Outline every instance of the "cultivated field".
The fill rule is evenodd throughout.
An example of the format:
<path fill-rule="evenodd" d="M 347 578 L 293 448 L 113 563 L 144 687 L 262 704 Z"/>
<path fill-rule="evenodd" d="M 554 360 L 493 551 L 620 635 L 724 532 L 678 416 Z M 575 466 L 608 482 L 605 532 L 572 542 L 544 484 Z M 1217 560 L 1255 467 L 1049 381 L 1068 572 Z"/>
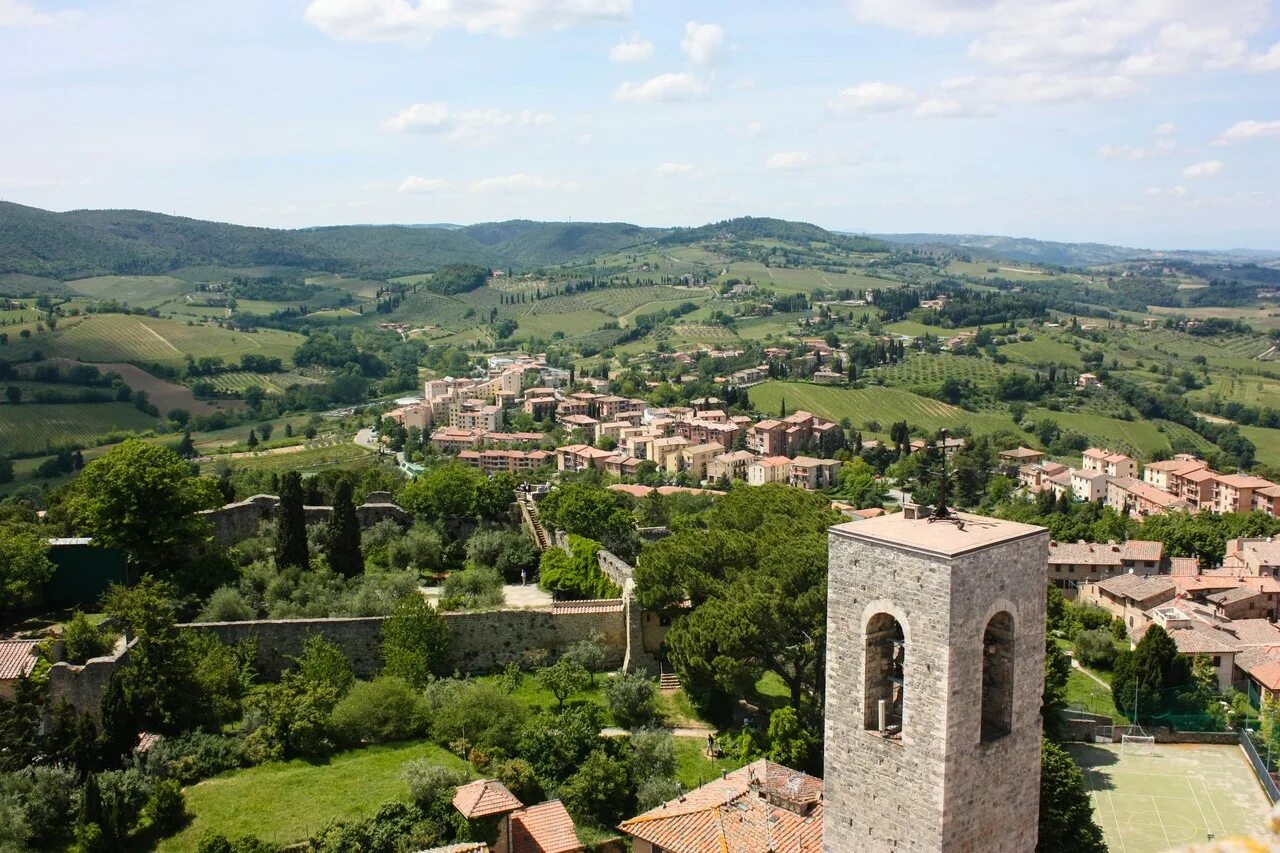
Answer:
<path fill-rule="evenodd" d="M 304 339 L 301 335 L 270 329 L 249 333 L 202 325 L 189 326 L 177 321 L 117 314 L 101 314 L 85 317 L 73 324 L 61 325 L 51 337 L 52 350 L 58 355 L 87 362 L 130 362 L 180 365 L 188 353 L 194 357 L 219 356 L 230 362 L 237 361 L 242 354 L 250 353 L 290 360 L 295 349 Z"/>
<path fill-rule="evenodd" d="M 192 283 L 170 276 L 116 276 L 112 275 L 80 279 L 66 283 L 77 292 L 97 299 L 112 299 L 127 303 L 132 306 L 151 307 L 161 304 L 193 289 Z"/>
<path fill-rule="evenodd" d="M 113 403 L 89 404 L 0 404 L 0 447 L 20 453 L 30 453 L 72 444 L 91 445 L 99 438 L 114 432 L 151 430 L 157 426 L 157 420 L 135 408 L 131 403 Z"/>
<path fill-rule="evenodd" d="M 241 371 L 232 371 L 216 374 L 206 378 L 221 393 L 240 393 L 255 385 L 268 394 L 282 393 L 288 386 L 296 384 L 315 384 L 319 380 L 289 372 L 281 372 L 264 374 Z"/>
<path fill-rule="evenodd" d="M 885 434 L 892 423 L 901 420 L 931 431 L 960 424 L 968 425 L 976 434 L 1016 429 L 1007 415 L 969 412 L 964 409 L 898 389 L 883 387 L 847 389 L 796 382 L 775 381 L 765 382 L 750 388 L 749 395 L 754 408 L 766 414 L 777 415 L 784 399 L 788 413 L 805 410 L 837 422 L 847 417 L 860 429 L 870 420 L 878 421 L 881 427 L 879 434 Z"/>

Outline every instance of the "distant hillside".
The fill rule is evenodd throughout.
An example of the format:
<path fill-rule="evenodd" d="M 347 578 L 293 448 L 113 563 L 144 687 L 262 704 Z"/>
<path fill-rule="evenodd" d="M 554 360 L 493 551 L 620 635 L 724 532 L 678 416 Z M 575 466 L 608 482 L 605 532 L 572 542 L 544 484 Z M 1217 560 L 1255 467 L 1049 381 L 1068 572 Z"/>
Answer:
<path fill-rule="evenodd" d="M 949 249 L 962 249 L 975 257 L 1066 266 L 1087 266 L 1121 261 L 1156 254 L 1148 250 L 1094 243 L 1069 243 L 990 235 L 913 233 L 915 234 L 875 234 L 869 236 L 892 243 L 941 247 Z"/>
<path fill-rule="evenodd" d="M 352 273 L 378 278 L 430 271 L 447 264 L 466 263 L 497 267 L 533 268 L 619 251 L 667 232 L 621 223 L 566 223 L 518 221 L 461 226 L 356 225 L 287 230 L 249 227 L 133 210 L 91 210 L 57 213 L 0 201 L 0 272 L 65 280 L 101 274 L 162 274 L 184 266 L 283 266 Z"/>
<path fill-rule="evenodd" d="M 681 245 L 710 240 L 747 240 L 768 239 L 797 244 L 824 243 L 852 251 L 885 251 L 888 247 L 879 239 L 862 235 L 854 235 L 828 231 L 814 224 L 761 217 L 741 217 L 692 228 L 676 228 L 658 241 L 664 244 Z"/>

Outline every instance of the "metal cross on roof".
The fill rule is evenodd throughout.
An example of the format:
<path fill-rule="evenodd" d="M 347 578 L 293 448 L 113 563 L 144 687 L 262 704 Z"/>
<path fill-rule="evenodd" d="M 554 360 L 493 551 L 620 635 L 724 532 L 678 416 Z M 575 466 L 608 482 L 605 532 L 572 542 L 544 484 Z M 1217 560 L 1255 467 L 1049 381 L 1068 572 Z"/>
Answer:
<path fill-rule="evenodd" d="M 939 431 L 939 443 L 942 449 L 942 457 L 939 477 L 938 494 L 935 507 L 928 519 L 929 524 L 939 521 L 955 524 L 958 530 L 964 530 L 964 521 L 950 511 L 947 505 L 947 495 L 949 484 L 949 477 L 947 467 L 947 430 L 944 428 Z"/>

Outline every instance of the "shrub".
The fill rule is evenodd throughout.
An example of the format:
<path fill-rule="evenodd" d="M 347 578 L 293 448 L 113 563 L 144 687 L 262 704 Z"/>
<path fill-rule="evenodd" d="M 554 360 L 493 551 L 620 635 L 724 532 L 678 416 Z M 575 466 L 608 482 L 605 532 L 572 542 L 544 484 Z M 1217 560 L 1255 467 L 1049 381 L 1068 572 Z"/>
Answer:
<path fill-rule="evenodd" d="M 513 531 L 492 530 L 477 532 L 468 540 L 466 551 L 467 562 L 474 567 L 494 569 L 508 582 L 520 582 L 522 569 L 526 572 L 526 577 L 531 578 L 537 569 L 540 557 L 538 550 L 529 537 L 521 532 Z"/>
<path fill-rule="evenodd" d="M 569 777 L 582 763 L 590 752 L 600 745 L 601 714 L 599 707 L 592 705 L 577 705 L 558 714 L 546 713 L 535 716 L 525 725 L 518 744 L 518 755 L 532 765 L 539 779 L 545 784 L 553 787 Z"/>
<path fill-rule="evenodd" d="M 444 581 L 441 596 L 441 603 L 445 610 L 465 610 L 498 607 L 504 603 L 503 586 L 503 578 L 496 570 L 485 568 L 471 568 L 458 572 L 451 573 Z"/>
<path fill-rule="evenodd" d="M 576 820 L 602 826 L 612 826 L 633 813 L 635 805 L 635 790 L 631 783 L 629 768 L 621 761 L 610 756 L 600 749 L 595 749 L 586 759 L 575 773 L 564 782 L 558 792 L 565 806 Z"/>
<path fill-rule="evenodd" d="M 82 664 L 88 659 L 105 655 L 111 651 L 114 644 L 113 637 L 91 624 L 83 612 L 77 610 L 63 628 L 64 654 L 66 660 L 75 664 Z"/>
<path fill-rule="evenodd" d="M 636 810 L 641 813 L 657 807 L 680 796 L 683 788 L 675 778 L 651 777 L 639 782 L 636 791 Z"/>
<path fill-rule="evenodd" d="M 165 835 L 172 833 L 181 827 L 188 818 L 184 796 L 179 783 L 175 780 L 159 780 L 153 785 L 150 798 L 143 812 L 155 829 Z"/>
<path fill-rule="evenodd" d="M 105 771 L 96 775 L 101 807 L 101 818 L 99 822 L 105 842 L 114 848 L 122 846 L 150 798 L 150 787 L 141 773 L 135 769 L 118 771 Z"/>
<path fill-rule="evenodd" d="M 186 785 L 247 764 L 244 743 L 240 737 L 198 732 L 192 732 L 178 736 L 162 738 L 146 752 L 142 769 L 146 775 L 161 779 L 173 779 Z"/>
<path fill-rule="evenodd" d="M 393 676 L 382 676 L 372 681 L 355 683 L 334 709 L 332 719 L 335 736 L 346 744 L 379 743 L 419 736 L 428 728 L 427 701 L 403 680 Z"/>
<path fill-rule="evenodd" d="M 494 776 L 518 799 L 527 804 L 537 803 L 543 800 L 545 795 L 532 766 L 524 759 L 514 758 L 499 763 L 494 766 Z"/>
<path fill-rule="evenodd" d="M 1086 630 L 1105 628 L 1109 629 L 1113 620 L 1112 614 L 1104 608 L 1098 606 L 1085 604 L 1074 606 L 1077 619 L 1082 627 Z"/>
<path fill-rule="evenodd" d="M 622 674 L 607 680 L 604 691 L 607 706 L 616 724 L 626 728 L 634 728 L 649 724 L 657 718 L 657 708 L 658 690 L 654 681 L 640 674 Z"/>
<path fill-rule="evenodd" d="M 553 694 L 557 700 L 559 709 L 563 709 L 565 700 L 571 696 L 585 689 L 589 682 L 589 673 L 577 662 L 566 656 L 555 663 L 538 671 L 536 678 L 540 687 Z"/>
<path fill-rule="evenodd" d="M 256 615 L 253 608 L 237 588 L 228 585 L 214 590 L 198 617 L 199 622 L 224 622 L 247 621 L 254 619 Z"/>
<path fill-rule="evenodd" d="M 1117 652 L 1111 631 L 1105 628 L 1097 628 L 1089 630 L 1083 630 L 1077 634 L 1074 644 L 1074 655 L 1083 664 L 1087 666 L 1109 669 L 1114 664 Z"/>
<path fill-rule="evenodd" d="M 433 738 L 443 743 L 452 743 L 465 739 L 473 746 L 486 750 L 498 748 L 510 753 L 528 716 L 528 711 L 525 706 L 493 684 L 447 679 L 433 682 L 425 691 Z"/>
<path fill-rule="evenodd" d="M 414 802 L 425 808 L 436 802 L 443 795 L 468 781 L 468 777 L 463 771 L 437 764 L 427 759 L 419 759 L 408 762 L 404 767 L 401 774 L 408 786 L 410 795 Z"/>
<path fill-rule="evenodd" d="M 604 636 L 601 632 L 593 631 L 588 638 L 574 643 L 565 651 L 564 656 L 579 665 L 591 675 L 591 684 L 595 683 L 594 675 L 598 672 L 603 671 L 606 657 L 606 649 L 604 643 Z"/>
<path fill-rule="evenodd" d="M 390 617 L 384 622 L 382 648 L 385 674 L 400 677 L 416 688 L 422 688 L 431 676 L 443 674 L 449 665 L 449 627 L 443 616 L 426 602 L 416 591 L 401 599 Z"/>
<path fill-rule="evenodd" d="M 294 660 L 297 665 L 300 678 L 308 682 L 327 685 L 333 688 L 338 696 L 343 696 L 355 681 L 355 674 L 351 663 L 343 651 L 320 635 L 309 635 L 304 642 L 302 655 Z"/>
<path fill-rule="evenodd" d="M 330 750 L 330 717 L 337 700 L 336 690 L 328 684 L 304 681 L 293 673 L 287 673 L 279 684 L 269 685 L 249 699 L 244 718 L 246 756 L 255 763 L 297 756 L 321 756 Z"/>
<path fill-rule="evenodd" d="M 73 814 L 77 795 L 77 777 L 72 770 L 59 766 L 48 767 L 36 766 L 10 773 L 0 774 L 0 850 L 53 847 L 66 836 L 69 815 Z"/>
<path fill-rule="evenodd" d="M 244 836 L 231 840 L 219 833 L 208 831 L 199 838 L 196 847 L 196 853 L 278 853 L 282 848 L 273 843 L 261 840 L 251 836 Z"/>
<path fill-rule="evenodd" d="M 419 524 L 389 542 L 386 548 L 388 565 L 396 569 L 409 569 L 421 573 L 436 573 L 443 567 L 445 546 L 441 535 L 429 526 Z"/>

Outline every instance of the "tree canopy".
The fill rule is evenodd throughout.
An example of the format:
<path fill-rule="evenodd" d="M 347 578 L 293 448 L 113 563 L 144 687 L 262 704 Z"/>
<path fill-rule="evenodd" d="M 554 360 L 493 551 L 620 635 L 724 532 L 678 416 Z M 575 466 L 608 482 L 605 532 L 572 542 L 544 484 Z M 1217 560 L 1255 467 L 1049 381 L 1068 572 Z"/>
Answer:
<path fill-rule="evenodd" d="M 60 507 L 69 527 L 78 534 L 93 537 L 99 545 L 120 548 L 134 565 L 150 571 L 166 571 L 192 547 L 206 540 L 211 526 L 197 512 L 221 505 L 221 496 L 214 481 L 194 475 L 192 467 L 169 448 L 131 438 L 86 466 Z"/>

